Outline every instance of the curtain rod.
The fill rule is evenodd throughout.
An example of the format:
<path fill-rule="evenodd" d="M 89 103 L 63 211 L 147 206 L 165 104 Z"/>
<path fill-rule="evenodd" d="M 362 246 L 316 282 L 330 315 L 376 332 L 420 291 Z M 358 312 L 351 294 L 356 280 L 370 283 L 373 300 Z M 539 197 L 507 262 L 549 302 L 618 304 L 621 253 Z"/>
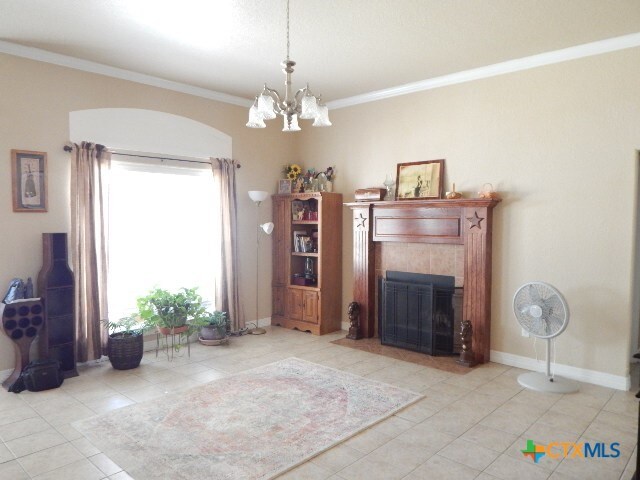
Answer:
<path fill-rule="evenodd" d="M 153 156 L 149 155 L 143 155 L 127 153 L 121 153 L 113 150 L 112 155 L 128 156 L 133 157 L 146 158 L 164 160 L 178 161 L 183 162 L 205 164 L 211 164 L 207 161 L 193 160 L 168 157 Z M 71 147 L 67 145 L 64 146 L 64 151 L 69 152 L 73 151 Z M 236 168 L 241 168 L 241 164 L 236 163 Z"/>

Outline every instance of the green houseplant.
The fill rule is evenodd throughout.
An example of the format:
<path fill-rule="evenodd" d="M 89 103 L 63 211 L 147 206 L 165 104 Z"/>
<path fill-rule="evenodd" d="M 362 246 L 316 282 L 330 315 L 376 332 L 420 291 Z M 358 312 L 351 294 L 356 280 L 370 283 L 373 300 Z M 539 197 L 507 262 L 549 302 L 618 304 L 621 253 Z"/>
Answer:
<path fill-rule="evenodd" d="M 164 335 L 184 333 L 200 322 L 206 311 L 202 303 L 202 298 L 197 292 L 197 288 L 182 288 L 176 294 L 160 288 L 154 288 L 145 296 L 137 298 L 137 303 L 139 315 L 148 326 L 155 327 Z"/>
<path fill-rule="evenodd" d="M 223 340 L 227 337 L 227 330 L 228 320 L 226 317 L 226 312 L 219 311 L 215 311 L 212 313 L 207 313 L 197 322 L 200 327 L 200 332 L 199 337 L 200 341 Z"/>
<path fill-rule="evenodd" d="M 112 322 L 107 319 L 102 321 L 109 332 L 107 351 L 110 363 L 114 369 L 123 370 L 132 369 L 138 367 L 143 356 L 143 335 L 145 323 L 140 321 L 136 315 L 131 315 Z"/>

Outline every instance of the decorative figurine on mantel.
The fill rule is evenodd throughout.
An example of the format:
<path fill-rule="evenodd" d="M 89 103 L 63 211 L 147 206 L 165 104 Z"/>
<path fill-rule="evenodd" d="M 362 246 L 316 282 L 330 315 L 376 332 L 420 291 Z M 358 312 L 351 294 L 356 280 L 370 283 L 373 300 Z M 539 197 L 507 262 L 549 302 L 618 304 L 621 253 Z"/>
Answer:
<path fill-rule="evenodd" d="M 392 177 L 391 175 L 387 174 L 383 183 L 385 186 L 387 190 L 384 200 L 390 201 L 395 199 L 395 181 Z"/>
<path fill-rule="evenodd" d="M 462 350 L 460 354 L 460 358 L 456 362 L 467 367 L 472 367 L 477 364 L 474 353 L 472 347 L 472 335 L 473 331 L 471 321 L 469 320 L 463 320 L 461 323 L 461 332 L 460 334 L 461 338 Z"/>
<path fill-rule="evenodd" d="M 445 197 L 447 199 L 458 199 L 462 198 L 462 194 L 460 192 L 456 192 L 455 187 L 455 183 L 452 183 L 452 191 L 446 192 Z"/>
<path fill-rule="evenodd" d="M 483 199 L 487 199 L 492 200 L 490 199 L 498 200 L 500 199 L 500 195 L 493 189 L 493 185 L 490 183 L 485 183 L 483 186 L 482 190 L 478 192 L 479 198 Z"/>
<path fill-rule="evenodd" d="M 357 340 L 362 338 L 359 327 L 360 307 L 358 303 L 354 301 L 348 305 L 348 316 L 350 321 L 350 325 L 349 332 L 346 338 Z"/>

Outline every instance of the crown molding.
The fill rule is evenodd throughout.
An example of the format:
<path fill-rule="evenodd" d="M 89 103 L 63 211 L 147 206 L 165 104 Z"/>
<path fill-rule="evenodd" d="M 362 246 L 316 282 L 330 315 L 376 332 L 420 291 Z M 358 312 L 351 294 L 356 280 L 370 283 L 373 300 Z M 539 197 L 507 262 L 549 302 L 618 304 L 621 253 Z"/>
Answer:
<path fill-rule="evenodd" d="M 589 43 L 563 49 L 530 56 L 477 68 L 389 88 L 328 102 L 327 106 L 332 110 L 409 94 L 501 75 L 601 54 L 640 46 L 640 33 L 626 35 Z"/>
<path fill-rule="evenodd" d="M 0 52 L 16 56 L 84 71 L 165 89 L 248 108 L 252 105 L 252 100 L 185 84 L 110 66 L 73 57 L 50 52 L 40 49 L 16 44 L 0 40 Z"/>
<path fill-rule="evenodd" d="M 640 46 L 640 32 L 594 42 L 499 63 L 385 89 L 327 102 L 327 106 L 333 110 L 394 97 L 448 86 L 563 62 Z M 0 40 L 0 52 L 20 57 L 126 80 L 248 108 L 251 104 L 252 100 L 164 79 L 77 58 Z"/>

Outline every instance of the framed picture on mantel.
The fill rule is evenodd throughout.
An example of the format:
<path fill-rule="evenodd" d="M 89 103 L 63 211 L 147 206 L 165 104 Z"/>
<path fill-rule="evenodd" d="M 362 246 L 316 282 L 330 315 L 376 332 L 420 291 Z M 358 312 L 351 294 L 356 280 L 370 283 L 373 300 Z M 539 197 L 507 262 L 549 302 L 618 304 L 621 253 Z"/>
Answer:
<path fill-rule="evenodd" d="M 435 199 L 440 199 L 442 195 L 444 176 L 444 160 L 431 160 L 426 161 L 407 163 L 402 163 L 397 165 L 397 179 L 396 200 Z"/>

